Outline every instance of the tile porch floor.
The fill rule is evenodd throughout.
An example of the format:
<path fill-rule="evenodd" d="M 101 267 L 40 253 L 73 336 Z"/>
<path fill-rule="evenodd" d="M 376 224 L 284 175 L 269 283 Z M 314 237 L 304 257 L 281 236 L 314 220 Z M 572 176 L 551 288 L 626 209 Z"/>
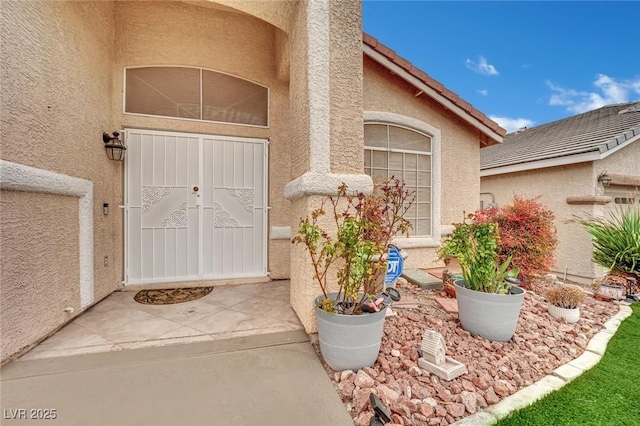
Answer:
<path fill-rule="evenodd" d="M 24 355 L 19 359 L 26 360 L 156 346 L 205 341 L 304 329 L 289 303 L 289 280 L 283 280 L 256 284 L 216 286 L 209 295 L 193 301 L 170 305 L 143 305 L 134 300 L 135 291 L 121 291 L 113 293 Z"/>

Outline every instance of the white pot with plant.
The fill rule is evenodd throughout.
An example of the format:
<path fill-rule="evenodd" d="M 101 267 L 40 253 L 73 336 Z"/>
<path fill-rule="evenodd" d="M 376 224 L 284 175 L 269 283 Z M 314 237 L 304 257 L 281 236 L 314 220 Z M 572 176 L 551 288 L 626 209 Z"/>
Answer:
<path fill-rule="evenodd" d="M 548 311 L 551 316 L 556 319 L 563 319 L 568 323 L 576 323 L 580 317 L 580 312 L 579 305 L 584 302 L 586 295 L 580 288 L 572 285 L 562 285 L 550 288 L 545 291 L 544 295 L 549 302 Z"/>
<path fill-rule="evenodd" d="M 396 235 L 407 235 L 412 223 L 403 217 L 415 199 L 414 195 L 404 188 L 404 183 L 398 179 L 392 178 L 377 187 L 373 194 L 367 195 L 361 192 L 349 193 L 346 183 L 340 186 L 336 195 L 325 198 L 320 207 L 311 213 L 310 217 L 301 219 L 297 235 L 291 242 L 305 246 L 310 256 L 314 272 L 313 279 L 318 285 L 322 294 L 314 300 L 320 350 L 327 364 L 334 370 L 354 370 L 373 365 L 378 357 L 387 303 L 376 305 L 371 303 L 379 300 L 385 282 L 379 278 L 386 273 L 386 263 L 388 246 Z M 332 219 L 331 232 L 321 226 L 321 218 L 328 214 Z"/>
<path fill-rule="evenodd" d="M 439 250 L 440 257 L 456 256 L 460 264 L 463 278 L 454 283 L 461 327 L 474 335 L 479 335 L 491 341 L 508 341 L 513 335 L 517 326 L 525 291 L 517 286 L 519 269 L 509 269 L 511 257 L 501 264 L 498 259 L 498 230 L 496 224 L 486 222 L 474 223 L 472 214 L 461 223 L 456 224 L 453 232 L 443 243 Z"/>

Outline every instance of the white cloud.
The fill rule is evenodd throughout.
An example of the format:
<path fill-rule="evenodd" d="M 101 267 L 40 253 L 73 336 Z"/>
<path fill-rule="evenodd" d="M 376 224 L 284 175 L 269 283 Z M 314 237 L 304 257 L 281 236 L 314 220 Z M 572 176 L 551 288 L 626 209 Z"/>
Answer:
<path fill-rule="evenodd" d="M 546 81 L 547 86 L 554 92 L 549 99 L 549 105 L 554 106 L 565 106 L 567 111 L 577 114 L 583 113 L 592 110 L 608 105 L 628 102 L 633 93 L 640 94 L 640 78 L 633 80 L 616 81 L 615 79 L 603 74 L 597 74 L 593 84 L 597 91 L 580 91 L 573 89 L 566 89 L 550 81 Z"/>
<path fill-rule="evenodd" d="M 525 127 L 529 127 L 534 126 L 535 122 L 529 119 L 523 118 L 512 118 L 500 116 L 489 116 L 489 118 L 496 122 L 508 132 L 506 133 L 511 133 L 521 128 Z"/>
<path fill-rule="evenodd" d="M 482 90 L 477 90 L 477 93 L 482 94 L 480 95 L 487 96 L 488 94 L 488 90 L 484 89 L 480 89 Z"/>
<path fill-rule="evenodd" d="M 480 56 L 479 60 L 476 64 L 476 62 L 469 59 L 466 60 L 466 66 L 470 69 L 477 73 L 485 75 L 497 75 L 499 74 L 497 70 L 493 65 L 489 64 L 485 57 Z"/>

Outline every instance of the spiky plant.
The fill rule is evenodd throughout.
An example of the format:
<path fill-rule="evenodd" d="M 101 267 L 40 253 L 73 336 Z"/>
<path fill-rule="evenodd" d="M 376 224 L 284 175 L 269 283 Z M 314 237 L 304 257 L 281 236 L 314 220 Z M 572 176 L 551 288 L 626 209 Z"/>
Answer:
<path fill-rule="evenodd" d="M 593 262 L 613 272 L 620 272 L 640 278 L 640 208 L 626 208 L 613 210 L 607 215 L 601 217 L 591 216 L 584 218 L 578 218 L 577 222 L 583 226 L 592 237 L 593 249 Z"/>

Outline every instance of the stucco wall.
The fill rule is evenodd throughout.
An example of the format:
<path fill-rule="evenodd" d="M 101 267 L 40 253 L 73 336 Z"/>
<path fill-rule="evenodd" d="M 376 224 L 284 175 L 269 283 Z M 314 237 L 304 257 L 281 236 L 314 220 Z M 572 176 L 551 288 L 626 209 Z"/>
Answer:
<path fill-rule="evenodd" d="M 331 173 L 339 173 L 354 174 L 363 173 L 363 104 L 362 83 L 363 79 L 362 48 L 362 15 L 360 2 L 352 1 L 332 1 L 330 5 L 330 27 L 331 55 L 330 68 L 331 100 Z"/>
<path fill-rule="evenodd" d="M 640 176 L 640 141 L 636 140 L 629 145 L 601 160 L 594 162 L 593 172 L 596 179 L 600 172 L 607 171 L 610 173 L 636 176 Z"/>
<path fill-rule="evenodd" d="M 176 2 L 117 2 L 115 10 L 116 28 L 114 77 L 113 113 L 118 126 L 269 139 L 270 159 L 269 181 L 270 213 L 270 226 L 289 226 L 289 202 L 284 197 L 284 186 L 289 180 L 289 99 L 288 82 L 278 79 L 275 47 L 276 29 L 268 23 L 244 14 Z M 144 65 L 177 65 L 199 67 L 220 71 L 254 81 L 270 88 L 270 105 L 269 128 L 260 128 L 216 123 L 138 116 L 123 114 L 122 105 L 124 67 Z M 270 240 L 269 267 L 272 277 L 280 279 L 289 275 L 289 242 L 284 240 Z"/>
<path fill-rule="evenodd" d="M 98 301 L 117 288 L 122 278 L 121 247 L 122 216 L 116 206 L 122 202 L 120 195 L 121 165 L 107 159 L 101 138 L 102 132 L 114 130 L 109 102 L 111 98 L 114 25 L 112 2 L 2 2 L 0 34 L 2 46 L 1 158 L 5 160 L 93 181 L 94 201 L 94 300 Z M 72 316 L 64 316 L 61 308 L 72 305 L 79 314 L 78 231 L 78 199 L 53 195 L 15 193 L 3 191 L 2 286 L 2 359 L 51 332 Z M 111 204 L 111 213 L 105 217 L 102 213 L 102 202 Z M 18 251 L 26 258 L 9 261 Z M 103 267 L 103 256 L 109 256 L 109 267 Z"/>
<path fill-rule="evenodd" d="M 580 164 L 485 177 L 481 178 L 481 192 L 491 192 L 499 206 L 511 203 L 514 195 L 531 197 L 541 195 L 540 202 L 551 210 L 556 215 L 555 224 L 557 229 L 558 245 L 555 256 L 556 265 L 554 271 L 564 275 L 565 267 L 569 277 L 578 280 L 590 279 L 597 275 L 591 260 L 591 241 L 587 233 L 578 225 L 566 222 L 575 215 L 593 214 L 596 210 L 593 205 L 571 205 L 566 203 L 567 196 L 580 196 L 591 195 L 595 193 L 592 163 L 580 163 Z M 486 206 L 491 200 L 489 196 L 482 196 Z"/>
<path fill-rule="evenodd" d="M 415 98 L 415 88 L 392 74 L 387 69 L 365 56 L 364 61 L 364 110 L 389 112 L 404 115 L 421 121 L 440 130 L 441 134 L 441 214 L 440 221 L 442 225 L 450 225 L 463 219 L 463 212 L 473 212 L 478 208 L 480 187 L 479 168 L 479 141 L 477 131 L 425 95 Z M 404 267 L 423 267 L 440 266 L 434 248 L 408 249 L 409 256 Z"/>
<path fill-rule="evenodd" d="M 0 310 L 2 333 L 2 356 L 3 360 L 27 346 L 72 317 L 63 310 L 71 306 L 77 313 L 80 309 L 78 242 L 78 198 L 54 195 L 2 190 L 0 194 L 0 236 L 1 244 L 0 285 Z"/>

